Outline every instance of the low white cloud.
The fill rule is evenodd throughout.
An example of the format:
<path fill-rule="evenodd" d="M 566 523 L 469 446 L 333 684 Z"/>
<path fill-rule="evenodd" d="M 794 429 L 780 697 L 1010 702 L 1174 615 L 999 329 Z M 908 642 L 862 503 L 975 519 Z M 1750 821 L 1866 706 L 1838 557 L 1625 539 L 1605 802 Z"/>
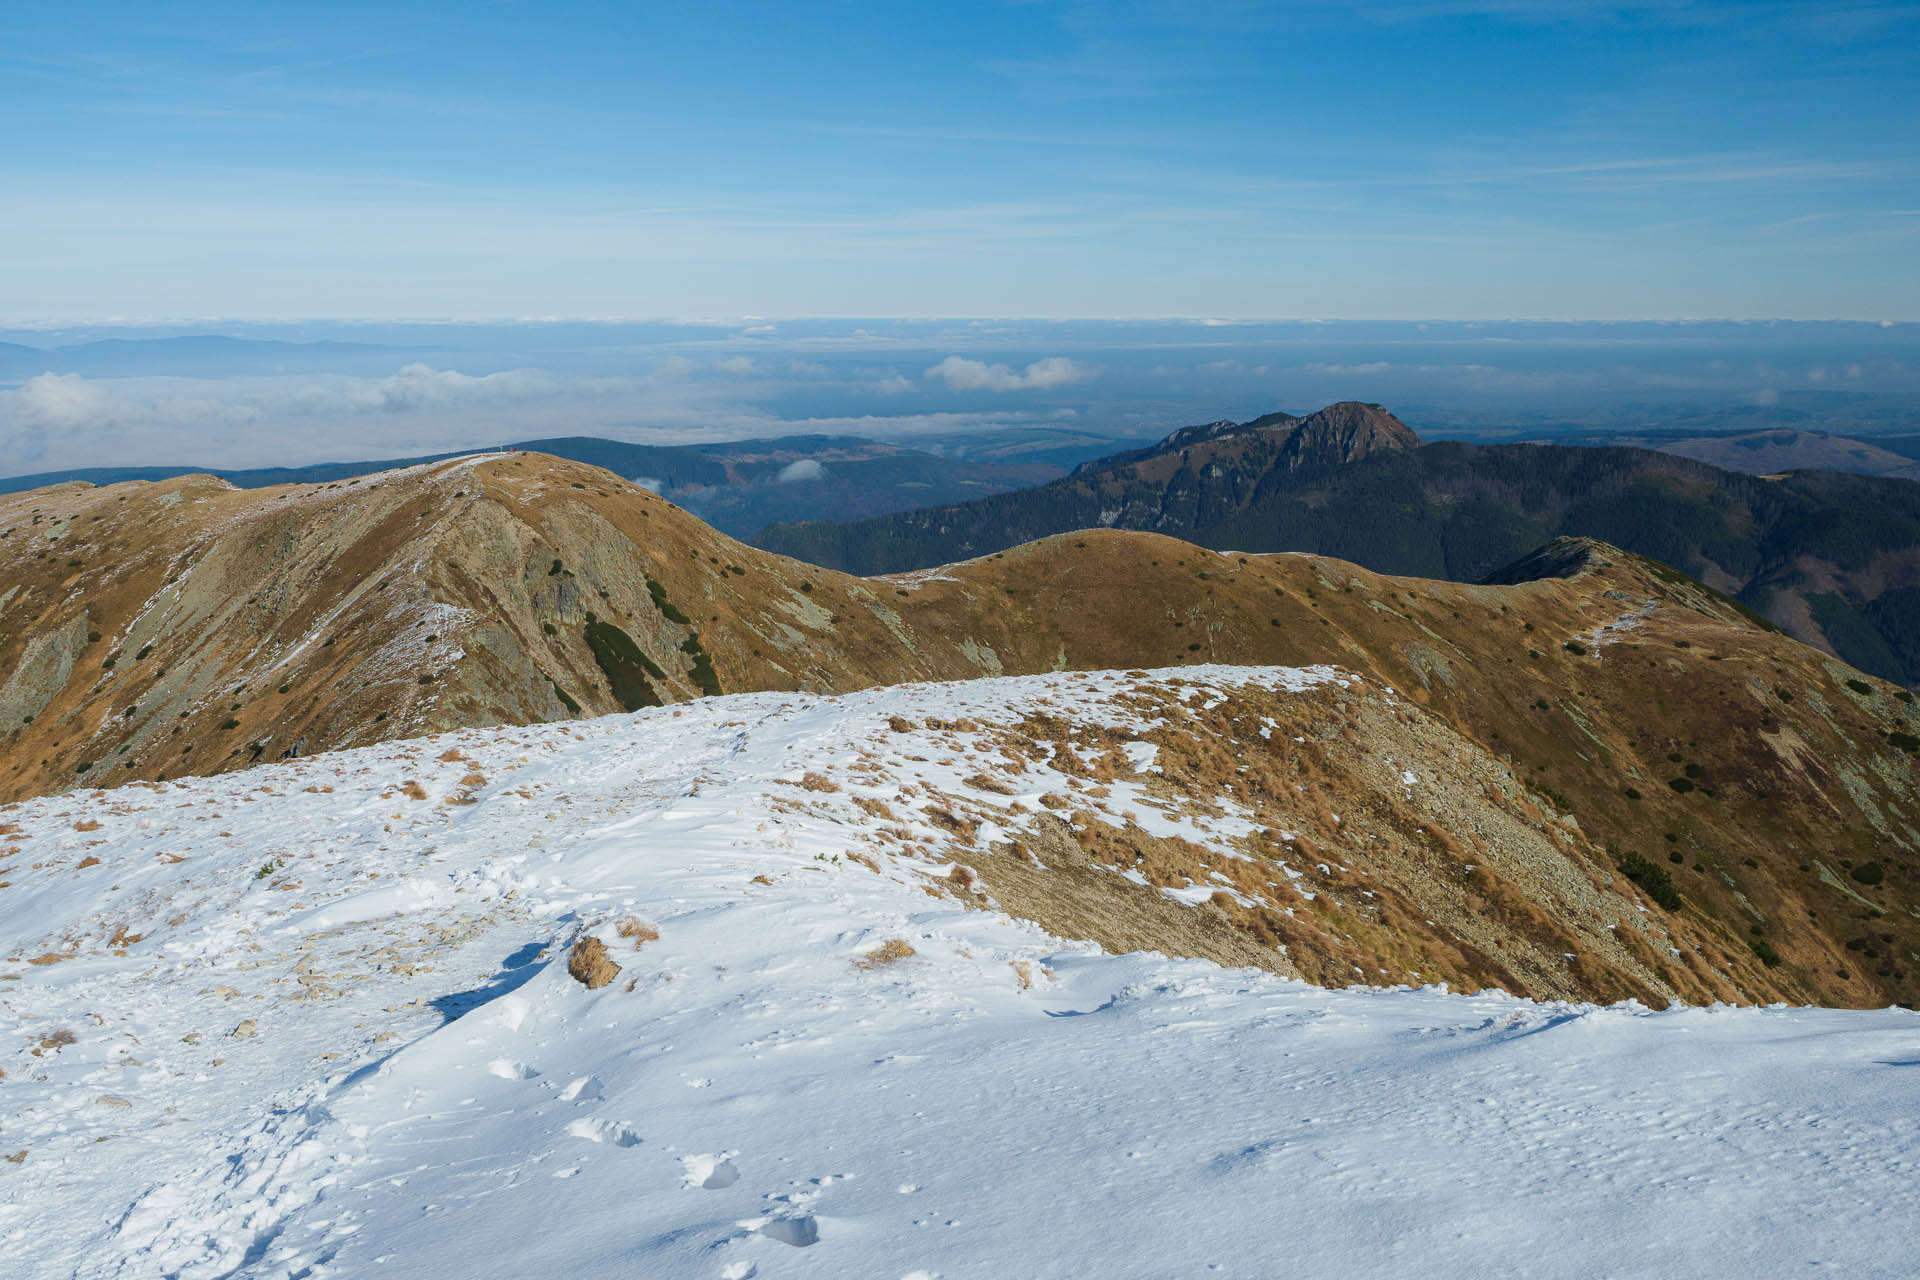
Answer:
<path fill-rule="evenodd" d="M 787 371 L 795 376 L 822 377 L 827 376 L 829 372 L 827 366 L 816 361 L 796 360 L 788 361 Z"/>
<path fill-rule="evenodd" d="M 640 476 L 633 478 L 633 483 L 637 486 L 655 494 L 661 493 L 665 482 L 659 477 Z"/>
<path fill-rule="evenodd" d="M 403 412 L 480 400 L 516 400 L 551 394 L 555 388 L 551 380 L 537 370 L 516 370 L 473 376 L 416 362 L 404 366 L 394 375 L 369 385 L 362 383 L 349 389 L 347 408 L 359 411 Z"/>
<path fill-rule="evenodd" d="M 1770 407 L 1778 404 L 1780 399 L 1779 391 L 1770 387 L 1754 390 L 1747 398 L 1751 404 L 1762 407 Z"/>
<path fill-rule="evenodd" d="M 59 374 L 48 372 L 27 379 L 16 392 L 11 417 L 22 426 L 43 430 L 62 431 L 98 425 L 112 416 L 114 403 L 105 389 L 77 374 Z"/>
<path fill-rule="evenodd" d="M 683 376 L 690 373 L 697 367 L 694 361 L 684 356 L 675 354 L 664 358 L 657 367 L 656 373 L 672 377 Z"/>
<path fill-rule="evenodd" d="M 895 373 L 880 381 L 876 386 L 880 393 L 890 395 L 907 393 L 915 390 L 916 384 L 910 379 Z"/>
<path fill-rule="evenodd" d="M 789 464 L 777 474 L 777 483 L 785 485 L 818 480 L 822 478 L 824 470 L 820 462 L 813 459 L 800 459 Z"/>
<path fill-rule="evenodd" d="M 953 390 L 987 390 L 999 392 L 1054 388 L 1090 380 L 1097 375 L 1097 370 L 1060 356 L 1047 357 L 1029 364 L 1019 372 L 1004 364 L 992 364 L 959 356 L 949 356 L 925 371 L 926 376 L 941 379 Z"/>
<path fill-rule="evenodd" d="M 736 356 L 717 361 L 715 367 L 723 372 L 738 375 L 747 375 L 756 372 L 756 366 L 752 358 L 745 356 Z"/>

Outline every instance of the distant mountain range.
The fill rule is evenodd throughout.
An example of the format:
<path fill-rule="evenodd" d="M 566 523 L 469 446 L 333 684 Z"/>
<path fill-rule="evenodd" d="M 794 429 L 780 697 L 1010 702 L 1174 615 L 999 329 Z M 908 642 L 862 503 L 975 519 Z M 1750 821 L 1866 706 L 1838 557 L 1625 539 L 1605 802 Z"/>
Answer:
<path fill-rule="evenodd" d="M 427 350 L 327 340 L 311 342 L 248 339 L 219 335 L 192 335 L 167 338 L 99 340 L 45 347 L 0 341 L 0 380 L 19 380 L 45 373 L 75 373 L 91 376 L 127 376 L 191 374 L 198 377 L 310 371 L 335 368 L 343 360 Z"/>
<path fill-rule="evenodd" d="M 1592 536 L 1665 562 L 1729 594 L 1770 622 L 1873 673 L 1907 683 L 1920 682 L 1920 487 L 1904 480 L 1814 470 L 1764 480 L 1662 452 L 1614 446 L 1426 444 L 1380 406 L 1342 403 L 1299 420 L 1286 415 L 1186 429 L 1151 447 L 1084 464 L 1070 476 L 1027 490 L 843 524 L 813 523 L 771 527 L 758 540 L 768 549 L 859 574 L 899 572 L 987 554 L 1036 538 L 1093 526 L 1153 530 L 1216 548 L 1253 552 L 1304 551 L 1352 560 L 1379 572 L 1476 581 L 1556 536 Z"/>
<path fill-rule="evenodd" d="M 1825 470 L 1920 480 L 1920 438 L 1911 435 L 1879 437 L 1869 440 L 1793 428 L 1771 428 L 1744 432 L 1700 434 L 1644 433 L 1558 441 L 1596 446 L 1639 447 L 1691 458 L 1726 470 L 1767 476 L 1797 470 Z"/>
<path fill-rule="evenodd" d="M 1074 436 L 1057 443 L 1047 437 L 1006 441 L 1003 460 L 952 457 L 854 437 L 814 435 L 686 446 L 647 446 L 593 437 L 568 437 L 520 441 L 511 446 L 603 467 L 660 492 L 729 534 L 746 537 L 775 522 L 817 518 L 827 513 L 858 519 L 936 503 L 953 502 L 1043 483 L 1066 471 L 1060 460 L 1078 460 L 1111 446 L 1093 437 Z M 305 467 L 228 470 L 200 467 L 125 467 L 85 468 L 0 479 L 0 493 L 18 492 L 76 480 L 102 486 L 130 480 L 157 481 L 190 474 L 215 474 L 241 488 L 332 482 L 461 456 L 445 453 L 414 457 L 319 464 Z"/>

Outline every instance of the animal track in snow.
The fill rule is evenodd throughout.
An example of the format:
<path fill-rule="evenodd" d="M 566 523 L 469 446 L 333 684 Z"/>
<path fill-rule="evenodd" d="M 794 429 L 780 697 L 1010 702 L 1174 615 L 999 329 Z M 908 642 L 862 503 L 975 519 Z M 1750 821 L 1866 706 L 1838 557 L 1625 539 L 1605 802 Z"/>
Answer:
<path fill-rule="evenodd" d="M 572 1121 L 567 1125 L 567 1132 L 574 1136 L 598 1143 L 622 1147 L 633 1147 L 643 1140 L 624 1123 L 583 1117 Z"/>
<path fill-rule="evenodd" d="M 764 1221 L 756 1228 L 760 1234 L 774 1240 L 796 1247 L 808 1247 L 818 1243 L 820 1238 L 817 1219 L 810 1214 L 792 1217 L 776 1218 Z"/>
<path fill-rule="evenodd" d="M 711 1190 L 723 1189 L 736 1183 L 740 1176 L 730 1157 L 734 1153 L 688 1155 L 681 1159 L 683 1170 L 683 1185 Z"/>
<path fill-rule="evenodd" d="M 562 1101 L 586 1101 L 599 1100 L 603 1095 L 602 1083 L 596 1077 L 589 1075 L 574 1079 L 559 1093 Z"/>

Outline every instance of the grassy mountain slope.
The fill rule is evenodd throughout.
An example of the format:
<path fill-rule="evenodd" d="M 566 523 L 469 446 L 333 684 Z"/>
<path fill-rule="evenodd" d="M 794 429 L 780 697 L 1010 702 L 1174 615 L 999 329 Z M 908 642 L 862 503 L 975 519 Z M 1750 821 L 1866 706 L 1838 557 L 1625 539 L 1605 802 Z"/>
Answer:
<path fill-rule="evenodd" d="M 1409 708 L 1497 759 L 1513 798 L 1500 802 L 1639 908 L 1683 914 L 1701 951 L 1636 962 L 1660 984 L 1588 975 L 1586 993 L 1686 990 L 1674 966 L 1705 965 L 1698 990 L 1855 1004 L 1916 998 L 1919 715 L 1905 696 L 1747 618 L 1733 603 L 1661 565 L 1590 543 L 1564 542 L 1490 586 L 1389 578 L 1318 556 L 1223 555 L 1153 534 L 1109 530 L 1055 538 L 934 571 L 873 580 L 848 577 L 739 545 L 659 497 L 595 468 L 538 455 L 484 456 L 329 485 L 242 492 L 205 477 L 99 489 L 69 486 L 0 501 L 0 798 L 228 770 L 251 762 L 474 725 L 547 721 L 744 690 L 842 691 L 923 679 L 1197 663 L 1334 665 L 1401 692 Z M 1388 802 L 1359 786 L 1384 739 L 1326 781 L 1318 838 L 1344 858 L 1366 853 L 1356 809 Z M 1488 882 L 1476 901 L 1543 947 L 1558 917 L 1536 891 Z M 1371 938 L 1368 954 L 1386 958 L 1407 931 L 1379 921 L 1358 885 L 1328 937 Z M 1473 863 L 1488 828 L 1470 809 L 1405 855 Z M 1194 748 L 1193 790 L 1281 787 L 1281 775 L 1238 775 L 1230 748 Z M 1294 730 L 1308 740 L 1374 743 L 1380 725 L 1329 712 Z M 1060 738 L 1043 718 L 1023 730 L 1033 742 Z M 1229 920 L 1258 939 L 1271 922 Z"/>
<path fill-rule="evenodd" d="M 1920 487 L 1902 480 L 1810 471 L 1765 480 L 1646 450 L 1526 445 L 1487 447 L 1445 443 L 1377 452 L 1352 463 L 1283 467 L 1252 448 L 1236 455 L 1231 434 L 1198 449 L 1170 449 L 1084 466 L 1073 476 L 1036 489 L 843 525 L 808 524 L 771 528 L 759 541 L 786 554 L 859 572 L 890 572 L 988 553 L 1022 541 L 1088 526 L 1153 529 L 1217 548 L 1305 551 L 1348 559 L 1385 572 L 1473 581 L 1555 536 L 1591 536 L 1674 565 L 1748 605 L 1791 633 L 1878 675 L 1907 683 L 1920 682 Z"/>

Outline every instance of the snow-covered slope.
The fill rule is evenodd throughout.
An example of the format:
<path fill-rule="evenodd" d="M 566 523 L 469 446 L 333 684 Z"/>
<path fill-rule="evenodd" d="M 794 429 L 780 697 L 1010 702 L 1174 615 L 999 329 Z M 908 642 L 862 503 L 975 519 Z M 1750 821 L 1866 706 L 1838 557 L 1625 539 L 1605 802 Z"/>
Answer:
<path fill-rule="evenodd" d="M 1029 808 L 1063 782 L 1042 767 L 997 783 L 986 738 L 1032 709 L 1124 726 L 1143 676 L 1094 673 L 876 690 L 837 698 L 748 694 L 576 724 L 461 732 L 176 784 L 54 797 L 1 810 L 0 992 L 11 1026 L 0 1089 L 0 1273 L 9 1276 L 945 1276 L 1743 1276 L 1797 1271 L 1903 1277 L 1920 1254 L 1911 1190 L 1920 1154 L 1920 1019 L 1906 1011 L 1596 1008 L 1422 989 L 1332 991 L 1257 971 L 1065 943 L 991 908 L 995 885 L 952 878 L 953 831 L 900 803 L 902 788 L 980 786 Z M 1344 679 L 1328 670 L 1192 668 L 1156 677 L 1206 700 L 1249 686 L 1307 691 Z M 1227 855 L 1234 817 L 1141 813 Z M 568 973 L 585 938 L 605 946 L 592 989 Z M 1152 808 L 1120 787 L 1105 802 Z"/>

